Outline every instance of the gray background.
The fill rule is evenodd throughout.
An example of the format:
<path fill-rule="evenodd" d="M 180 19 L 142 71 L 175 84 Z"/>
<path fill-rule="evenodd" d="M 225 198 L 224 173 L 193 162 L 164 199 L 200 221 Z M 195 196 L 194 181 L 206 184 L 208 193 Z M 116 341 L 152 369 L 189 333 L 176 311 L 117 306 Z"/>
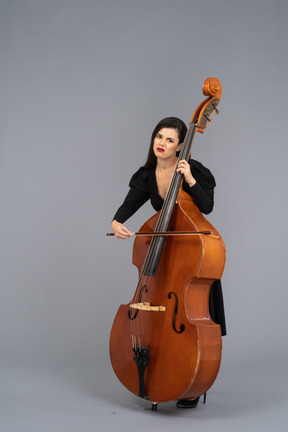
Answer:
<path fill-rule="evenodd" d="M 122 430 L 135 420 L 141 430 L 153 425 L 154 430 L 212 427 L 216 430 L 287 430 L 287 278 L 287 187 L 286 183 L 287 145 L 287 0 L 197 1 L 81 0 L 1 0 L 0 28 L 1 34 L 1 158 L 0 162 L 1 236 L 0 310 L 1 376 L 0 427 L 1 431 L 95 431 Z M 173 403 L 161 405 L 157 414 L 146 410 L 150 404 L 129 394 L 116 379 L 110 366 L 108 347 L 110 329 L 119 304 L 129 302 L 135 290 L 138 271 L 131 264 L 132 240 L 122 241 L 105 237 L 114 213 L 127 192 L 130 176 L 144 163 L 152 130 L 157 122 L 165 116 L 178 116 L 188 123 L 196 107 L 203 99 L 201 88 L 207 76 L 216 76 L 224 86 L 219 115 L 203 135 L 197 134 L 193 147 L 193 156 L 211 169 L 217 180 L 214 212 L 208 218 L 221 234 L 227 246 L 227 263 L 223 278 L 228 334 L 223 341 L 223 359 L 220 373 L 207 398 L 207 404 L 192 412 L 176 410 Z M 149 203 L 125 224 L 134 232 L 154 212 Z"/>

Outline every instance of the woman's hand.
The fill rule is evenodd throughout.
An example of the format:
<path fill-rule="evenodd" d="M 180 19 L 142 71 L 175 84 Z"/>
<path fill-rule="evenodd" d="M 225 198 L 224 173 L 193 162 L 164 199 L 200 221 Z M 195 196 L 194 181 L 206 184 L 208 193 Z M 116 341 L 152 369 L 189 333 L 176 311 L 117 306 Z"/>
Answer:
<path fill-rule="evenodd" d="M 116 238 L 125 239 L 126 239 L 132 236 L 132 233 L 123 225 L 115 220 L 113 220 L 111 224 L 111 227 L 113 231 Z"/>
<path fill-rule="evenodd" d="M 184 177 L 190 188 L 196 184 L 196 180 L 195 179 L 192 175 L 189 163 L 184 159 L 185 160 L 180 160 L 178 164 L 177 171 L 184 175 Z"/>

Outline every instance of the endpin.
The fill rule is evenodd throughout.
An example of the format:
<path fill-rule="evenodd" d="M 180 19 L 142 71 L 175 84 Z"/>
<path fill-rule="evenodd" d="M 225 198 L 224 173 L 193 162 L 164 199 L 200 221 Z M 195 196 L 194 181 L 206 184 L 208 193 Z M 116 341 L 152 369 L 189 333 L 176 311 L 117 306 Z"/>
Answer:
<path fill-rule="evenodd" d="M 157 411 L 158 403 L 159 402 L 152 402 L 151 410 L 153 411 Z"/>

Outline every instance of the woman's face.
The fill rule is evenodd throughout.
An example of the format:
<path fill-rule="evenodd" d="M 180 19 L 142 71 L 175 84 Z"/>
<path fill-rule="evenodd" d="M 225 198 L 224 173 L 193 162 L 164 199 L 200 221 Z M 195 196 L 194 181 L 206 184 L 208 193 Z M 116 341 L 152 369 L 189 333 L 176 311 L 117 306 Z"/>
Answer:
<path fill-rule="evenodd" d="M 159 130 L 154 139 L 153 148 L 154 153 L 157 158 L 165 160 L 172 158 L 177 159 L 176 152 L 181 149 L 182 144 L 179 144 L 179 135 L 177 129 L 169 128 L 163 128 Z"/>

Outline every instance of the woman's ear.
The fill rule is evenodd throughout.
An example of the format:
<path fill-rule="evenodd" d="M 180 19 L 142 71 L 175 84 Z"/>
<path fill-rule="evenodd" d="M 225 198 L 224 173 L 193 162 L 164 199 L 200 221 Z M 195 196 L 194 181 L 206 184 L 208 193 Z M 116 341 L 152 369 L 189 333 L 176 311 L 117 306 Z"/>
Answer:
<path fill-rule="evenodd" d="M 176 149 L 176 152 L 179 152 L 181 150 L 183 143 L 179 143 Z"/>

